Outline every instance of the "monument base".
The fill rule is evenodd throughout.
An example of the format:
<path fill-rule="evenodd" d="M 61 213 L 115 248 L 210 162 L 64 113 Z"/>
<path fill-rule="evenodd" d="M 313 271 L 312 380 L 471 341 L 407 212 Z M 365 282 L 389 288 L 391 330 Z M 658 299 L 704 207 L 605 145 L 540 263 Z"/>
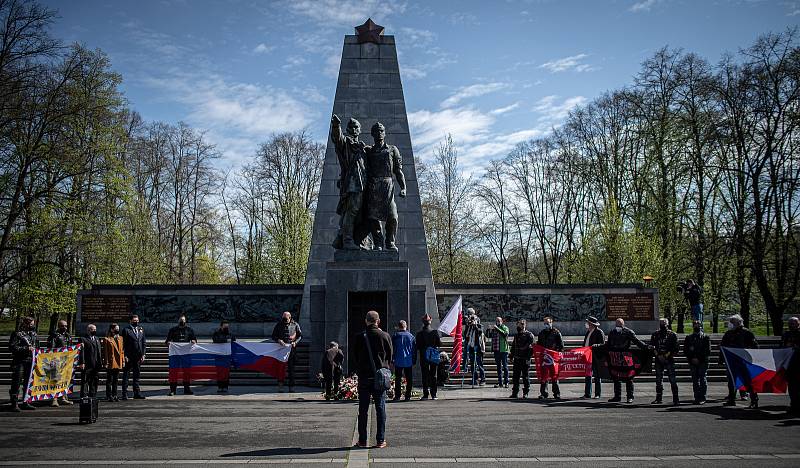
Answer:
<path fill-rule="evenodd" d="M 346 355 L 344 370 L 345 376 L 354 370 L 349 352 L 353 342 L 364 331 L 366 313 L 371 310 L 377 311 L 380 318 L 380 328 L 391 334 L 400 319 L 410 324 L 410 304 L 417 303 L 424 305 L 424 289 L 409 286 L 409 266 L 407 262 L 395 261 L 363 261 L 329 261 L 326 266 L 326 285 L 311 288 L 311 324 L 315 339 L 312 343 L 312 356 L 321 354 L 329 342 L 336 341 Z M 336 251 L 336 258 L 389 258 L 398 254 L 390 251 L 341 251 Z M 313 376 L 318 372 L 319 363 L 313 361 L 311 367 Z"/>

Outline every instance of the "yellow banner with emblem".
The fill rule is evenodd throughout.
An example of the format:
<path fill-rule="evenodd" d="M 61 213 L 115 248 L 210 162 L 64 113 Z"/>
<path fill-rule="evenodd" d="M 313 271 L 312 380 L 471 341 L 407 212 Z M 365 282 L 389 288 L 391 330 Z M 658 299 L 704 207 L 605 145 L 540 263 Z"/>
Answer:
<path fill-rule="evenodd" d="M 70 394 L 72 390 L 74 370 L 78 363 L 82 344 L 77 344 L 71 346 L 56 348 L 36 348 L 33 353 L 33 359 L 28 388 L 24 401 L 31 402 L 57 398 Z"/>

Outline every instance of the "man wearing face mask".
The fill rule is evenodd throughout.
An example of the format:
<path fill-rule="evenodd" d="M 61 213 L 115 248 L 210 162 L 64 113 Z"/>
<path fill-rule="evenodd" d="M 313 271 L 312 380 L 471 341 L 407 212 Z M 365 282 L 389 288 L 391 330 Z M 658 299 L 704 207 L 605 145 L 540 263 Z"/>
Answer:
<path fill-rule="evenodd" d="M 118 385 L 119 375 L 124 366 L 124 340 L 120 333 L 120 326 L 116 323 L 112 323 L 109 328 L 108 332 L 102 343 L 102 351 L 103 363 L 106 370 L 106 401 L 119 401 L 118 392 L 117 393 Z"/>
<path fill-rule="evenodd" d="M 517 332 L 511 346 L 511 355 L 513 359 L 512 390 L 511 398 L 518 398 L 520 381 L 521 377 L 523 381 L 523 398 L 527 398 L 529 392 L 530 384 L 529 371 L 532 354 L 532 348 L 535 338 L 533 334 L 526 329 L 526 320 L 520 319 L 517 323 Z"/>
<path fill-rule="evenodd" d="M 788 321 L 788 330 L 782 334 L 782 348 L 794 348 L 794 353 L 787 370 L 788 390 L 790 401 L 790 407 L 787 413 L 792 416 L 800 416 L 800 318 L 796 317 L 791 317 Z"/>
<path fill-rule="evenodd" d="M 215 343 L 222 344 L 236 341 L 234 336 L 230 332 L 228 320 L 222 320 L 218 329 L 212 334 L 212 342 Z M 218 386 L 218 393 L 223 393 L 228 391 L 229 385 L 229 371 L 223 366 L 218 366 L 219 371 L 218 372 L 217 382 Z"/>
<path fill-rule="evenodd" d="M 66 320 L 60 320 L 58 323 L 57 328 L 49 335 L 47 343 L 48 348 L 58 348 L 70 346 L 71 342 L 71 337 L 68 330 L 68 326 Z M 65 405 L 70 405 L 73 403 L 65 396 L 61 396 L 56 399 L 54 398 L 51 403 L 51 406 L 56 407 L 60 404 Z"/>
<path fill-rule="evenodd" d="M 674 358 L 679 350 L 678 337 L 668 326 L 668 320 L 662 317 L 659 321 L 659 329 L 651 335 L 650 343 L 655 349 L 656 399 L 650 404 L 661 404 L 663 397 L 663 382 L 664 372 L 666 371 L 670 383 L 673 400 L 673 406 L 679 406 L 678 388 L 675 373 Z"/>
<path fill-rule="evenodd" d="M 509 384 L 508 356 L 509 352 L 508 337 L 509 333 L 509 329 L 503 322 L 502 317 L 496 317 L 496 322 L 490 331 L 492 341 L 491 348 L 493 352 L 498 375 L 498 383 L 493 387 L 497 388 L 502 387 L 508 388 Z"/>
<path fill-rule="evenodd" d="M 289 391 L 292 393 L 295 381 L 295 367 L 297 351 L 297 347 L 302 337 L 302 332 L 299 324 L 293 320 L 290 311 L 285 311 L 282 315 L 282 319 L 274 326 L 272 334 L 272 339 L 280 344 L 284 346 L 292 346 L 287 364 L 287 368 Z M 279 380 L 279 390 L 283 391 L 284 380 Z"/>
<path fill-rule="evenodd" d="M 192 328 L 188 326 L 186 317 L 182 315 L 179 319 L 178 325 L 169 330 L 165 343 L 168 344 L 172 342 L 177 343 L 195 343 L 197 342 L 195 334 Z M 190 387 L 191 383 L 191 378 L 188 372 L 184 372 L 183 379 L 184 395 L 194 395 Z M 175 396 L 177 389 L 177 382 L 170 382 L 170 391 L 168 396 Z"/>
<path fill-rule="evenodd" d="M 564 347 L 563 340 L 560 330 L 553 326 L 553 320 L 552 316 L 546 315 L 543 320 L 544 329 L 538 335 L 537 340 L 537 344 L 549 350 L 563 351 Z M 544 400 L 548 398 L 548 380 L 540 378 L 540 392 L 539 399 Z M 560 400 L 560 390 L 557 378 L 552 378 L 553 395 L 556 400 Z"/>
<path fill-rule="evenodd" d="M 22 409 L 25 410 L 35 410 L 34 406 L 24 401 L 24 397 L 27 393 L 29 381 L 29 376 L 31 372 L 33 351 L 38 345 L 38 339 L 35 324 L 35 320 L 31 317 L 24 317 L 18 330 L 11 335 L 8 346 L 12 354 L 11 373 L 11 385 L 9 391 L 11 403 L 11 411 L 18 412 Z M 21 385 L 23 393 L 18 393 Z M 19 399 L 24 402 L 18 405 Z"/>
<path fill-rule="evenodd" d="M 138 315 L 132 315 L 130 321 L 130 325 L 122 331 L 124 354 L 123 356 L 124 362 L 122 382 L 122 400 L 127 400 L 127 392 L 130 376 L 132 380 L 134 394 L 133 399 L 145 399 L 140 390 L 140 368 L 146 357 L 146 339 L 144 329 L 139 325 L 140 321 Z"/>
<path fill-rule="evenodd" d="M 618 318 L 615 323 L 615 328 L 609 332 L 606 344 L 609 351 L 623 352 L 629 350 L 632 343 L 641 349 L 653 349 L 649 346 L 637 338 L 633 330 L 625 327 L 624 319 Z M 621 380 L 617 378 L 612 378 L 614 389 L 614 397 L 608 402 L 621 402 Z M 632 403 L 634 398 L 634 387 L 632 379 L 625 380 L 626 388 L 627 403 Z"/>
<path fill-rule="evenodd" d="M 736 314 L 729 317 L 727 325 L 728 329 L 723 336 L 720 346 L 725 347 L 747 349 L 755 349 L 759 347 L 754 334 L 748 329 L 743 326 L 743 320 L 740 315 Z M 723 406 L 735 406 L 736 394 L 735 384 L 729 371 L 727 374 L 729 393 Z M 758 408 L 758 395 L 754 392 L 750 383 L 745 383 L 746 389 L 750 394 L 751 398 L 750 408 Z M 720 365 L 724 363 L 724 357 L 720 349 L 719 361 Z"/>
<path fill-rule="evenodd" d="M 693 332 L 685 337 L 684 344 L 684 353 L 689 363 L 691 377 L 692 381 L 694 398 L 694 403 L 701 405 L 705 404 L 707 395 L 707 378 L 708 360 L 711 353 L 711 348 L 710 337 L 703 332 L 702 323 L 698 320 L 692 320 Z"/>
<path fill-rule="evenodd" d="M 79 367 L 81 370 L 81 387 L 80 394 L 81 398 L 88 396 L 91 397 L 96 397 L 99 380 L 99 373 L 102 366 L 102 359 L 100 339 L 96 335 L 96 326 L 90 323 L 87 327 L 87 335 L 81 339 L 82 344 L 79 361 Z"/>
<path fill-rule="evenodd" d="M 584 346 L 602 345 L 605 341 L 605 337 L 604 333 L 600 328 L 600 323 L 597 318 L 590 316 L 585 319 L 585 327 L 587 331 L 584 338 Z M 592 375 L 585 377 L 585 387 L 584 398 L 587 399 L 591 398 L 592 390 L 592 381 L 594 378 L 594 398 L 599 399 L 601 395 L 601 379 L 597 367 L 597 361 L 593 359 L 592 366 Z"/>

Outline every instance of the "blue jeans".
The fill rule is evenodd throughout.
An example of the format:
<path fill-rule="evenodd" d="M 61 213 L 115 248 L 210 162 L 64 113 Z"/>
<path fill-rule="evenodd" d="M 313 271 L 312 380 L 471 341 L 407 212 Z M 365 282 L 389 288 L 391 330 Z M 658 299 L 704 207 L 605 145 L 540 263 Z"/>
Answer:
<path fill-rule="evenodd" d="M 508 385 L 509 380 L 508 361 L 508 352 L 494 352 L 494 357 L 497 369 L 498 377 L 498 385 Z"/>
<path fill-rule="evenodd" d="M 695 320 L 699 320 L 702 325 L 704 314 L 703 305 L 704 304 L 700 303 L 691 306 L 691 311 L 692 319 Z"/>
<path fill-rule="evenodd" d="M 701 361 L 698 365 L 690 364 L 690 370 L 693 388 L 694 401 L 702 401 L 706 400 L 707 392 L 707 373 L 708 363 Z"/>
<path fill-rule="evenodd" d="M 359 442 L 363 444 L 367 444 L 367 426 L 370 401 L 371 397 L 374 401 L 377 420 L 377 426 L 376 441 L 379 443 L 385 441 L 386 403 L 386 391 L 379 392 L 372 390 L 372 380 L 366 380 L 358 385 L 359 405 L 358 424 Z"/>
<path fill-rule="evenodd" d="M 591 396 L 592 390 L 592 383 L 594 379 L 595 396 L 600 398 L 601 394 L 601 385 L 602 381 L 596 368 L 596 363 L 593 362 L 592 367 L 592 376 L 585 376 L 585 389 L 584 396 L 588 398 Z"/>
<path fill-rule="evenodd" d="M 469 360 L 472 378 L 471 382 L 473 386 L 477 383 L 476 376 L 479 376 L 479 380 L 484 383 L 485 379 L 485 372 L 483 366 L 483 355 L 478 348 L 474 346 L 470 346 L 468 351 L 469 353 Z"/>

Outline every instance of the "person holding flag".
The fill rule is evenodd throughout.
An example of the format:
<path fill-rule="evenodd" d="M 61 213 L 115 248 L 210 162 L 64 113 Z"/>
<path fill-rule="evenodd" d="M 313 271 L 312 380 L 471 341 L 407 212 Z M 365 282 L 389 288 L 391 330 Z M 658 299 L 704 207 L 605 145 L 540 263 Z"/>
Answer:
<path fill-rule="evenodd" d="M 422 373 L 423 389 L 423 394 L 420 400 L 426 400 L 430 397 L 433 401 L 437 399 L 437 371 L 438 361 L 441 345 L 441 337 L 439 331 L 431 328 L 432 317 L 426 313 L 422 318 L 423 327 L 417 334 L 415 340 L 417 349 L 419 352 L 419 360 Z"/>
<path fill-rule="evenodd" d="M 758 349 L 759 345 L 754 335 L 750 330 L 743 326 L 743 320 L 740 315 L 736 314 L 729 317 L 727 325 L 729 329 L 724 334 L 720 344 L 721 348 L 720 351 L 719 364 L 725 363 L 728 368 L 728 387 L 729 393 L 723 406 L 735 406 L 737 384 L 736 386 L 731 363 L 726 360 L 724 351 L 721 347 L 744 349 Z M 753 390 L 752 383 L 749 379 L 745 379 L 744 386 L 750 395 L 751 401 L 749 408 L 758 408 L 758 394 Z"/>
<path fill-rule="evenodd" d="M 551 315 L 546 315 L 543 320 L 544 328 L 538 335 L 537 344 L 547 349 L 562 352 L 564 348 L 563 338 L 561 332 L 553 326 L 553 319 Z M 558 382 L 557 375 L 552 371 L 554 367 L 550 366 L 550 375 L 539 375 L 540 385 L 540 391 L 539 400 L 544 400 L 548 398 L 548 382 L 552 380 L 553 395 L 556 400 L 560 400 L 560 388 Z"/>
<path fill-rule="evenodd" d="M 787 370 L 787 376 L 788 390 L 790 401 L 790 407 L 787 413 L 792 416 L 800 416 L 800 318 L 796 317 L 791 317 L 788 321 L 788 330 L 782 334 L 782 348 L 790 348 L 794 350 L 793 356 Z"/>
<path fill-rule="evenodd" d="M 533 334 L 526 329 L 526 319 L 520 319 L 517 323 L 517 332 L 511 346 L 511 354 L 513 359 L 512 392 L 509 398 L 518 398 L 520 379 L 522 376 L 523 384 L 523 399 L 527 398 L 530 387 L 530 383 L 529 372 L 532 354 L 532 349 L 535 338 Z"/>

